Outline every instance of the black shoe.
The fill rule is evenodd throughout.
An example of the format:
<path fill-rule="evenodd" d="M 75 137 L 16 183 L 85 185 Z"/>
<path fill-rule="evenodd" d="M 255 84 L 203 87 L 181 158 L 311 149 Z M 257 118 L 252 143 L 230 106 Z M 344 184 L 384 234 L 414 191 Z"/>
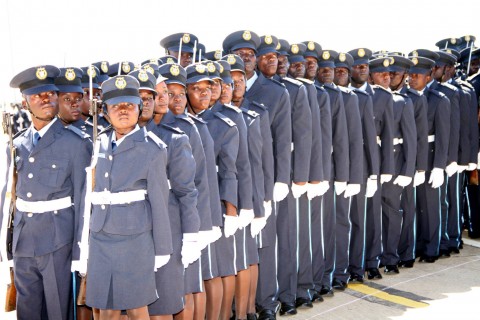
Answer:
<path fill-rule="evenodd" d="M 444 257 L 448 257 L 446 258 L 450 257 L 450 251 L 447 249 L 440 249 L 439 252 L 439 258 Z"/>
<path fill-rule="evenodd" d="M 462 250 L 463 248 L 463 240 L 460 240 L 459 249 Z"/>
<path fill-rule="evenodd" d="M 255 313 L 248 313 L 247 316 L 247 320 L 257 320 L 257 314 Z"/>
<path fill-rule="evenodd" d="M 326 286 L 322 286 L 322 287 L 320 291 L 321 292 L 319 292 L 322 297 L 333 297 L 334 294 L 332 289 L 331 288 Z"/>
<path fill-rule="evenodd" d="M 365 271 L 367 271 L 367 275 L 369 280 L 373 280 L 382 279 L 382 275 L 380 273 L 378 268 L 369 268 Z"/>
<path fill-rule="evenodd" d="M 315 290 L 312 290 L 311 295 L 311 302 L 323 302 L 324 300 L 323 298 L 320 294 L 320 293 Z"/>
<path fill-rule="evenodd" d="M 455 247 L 449 247 L 449 249 L 448 249 L 450 253 L 459 254 L 460 252 L 459 248 Z"/>
<path fill-rule="evenodd" d="M 382 263 L 379 264 L 379 269 L 383 268 L 384 267 L 386 266 Z"/>
<path fill-rule="evenodd" d="M 312 302 L 311 300 L 307 298 L 303 298 L 299 297 L 298 299 L 297 297 L 295 304 L 296 308 L 312 308 L 313 306 Z"/>
<path fill-rule="evenodd" d="M 280 315 L 286 315 L 284 314 L 291 315 L 297 314 L 297 311 L 294 303 L 286 303 L 282 302 L 281 304 L 280 311 Z"/>
<path fill-rule="evenodd" d="M 363 276 L 360 275 L 355 273 L 351 273 L 349 280 L 349 283 L 363 283 L 364 281 Z"/>
<path fill-rule="evenodd" d="M 258 316 L 258 320 L 274 320 L 276 319 L 276 315 L 275 311 L 266 309 L 265 309 L 261 311 L 260 311 Z"/>
<path fill-rule="evenodd" d="M 412 260 L 399 261 L 398 266 L 398 267 L 413 268 L 415 260 L 416 259 L 412 259 Z"/>
<path fill-rule="evenodd" d="M 436 260 L 436 258 L 432 256 L 424 255 L 423 254 L 420 258 L 419 262 L 434 263 Z"/>
<path fill-rule="evenodd" d="M 343 291 L 347 288 L 348 284 L 345 282 L 336 278 L 334 278 L 332 284 L 333 289 L 339 291 Z"/>
<path fill-rule="evenodd" d="M 397 265 L 386 265 L 384 271 L 385 274 L 399 274 L 399 271 Z"/>

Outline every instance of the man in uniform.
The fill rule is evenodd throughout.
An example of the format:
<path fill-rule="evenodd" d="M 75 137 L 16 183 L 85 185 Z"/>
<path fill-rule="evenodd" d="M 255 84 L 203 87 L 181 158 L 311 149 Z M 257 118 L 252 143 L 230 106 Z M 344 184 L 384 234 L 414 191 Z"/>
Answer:
<path fill-rule="evenodd" d="M 83 132 L 72 126 L 65 127 L 57 118 L 58 108 L 57 88 L 54 84 L 54 80 L 60 73 L 56 67 L 48 65 L 30 68 L 17 74 L 10 83 L 11 88 L 19 88 L 23 96 L 23 104 L 32 116 L 32 126 L 17 135 L 13 142 L 17 153 L 15 159 L 8 159 L 8 165 L 13 164 L 17 172 L 16 197 L 16 208 L 12 248 L 17 294 L 17 319 L 68 319 L 72 301 L 71 286 L 71 269 L 76 270 L 71 261 L 79 258 L 78 238 L 80 227 L 79 222 L 82 215 L 82 195 L 85 179 L 85 169 L 89 164 L 91 153 L 91 143 Z M 1 234 L 6 233 L 6 224 L 2 224 Z M 2 259 L 7 260 L 2 249 Z"/>

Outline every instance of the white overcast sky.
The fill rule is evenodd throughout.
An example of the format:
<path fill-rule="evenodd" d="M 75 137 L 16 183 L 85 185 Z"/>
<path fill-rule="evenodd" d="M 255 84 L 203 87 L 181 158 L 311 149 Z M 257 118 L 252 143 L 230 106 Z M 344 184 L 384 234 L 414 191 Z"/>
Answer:
<path fill-rule="evenodd" d="M 219 49 L 225 36 L 234 31 L 248 29 L 260 35 L 271 34 L 287 40 L 292 43 L 307 40 L 317 41 L 326 49 L 345 51 L 359 47 L 367 47 L 373 50 L 391 50 L 408 52 L 416 48 L 435 48 L 434 43 L 441 39 L 471 34 L 480 38 L 480 0 L 399 0 L 395 1 L 377 0 L 279 0 L 205 1 L 183 0 L 177 1 L 146 0 L 0 0 L 0 104 L 21 98 L 18 92 L 9 88 L 10 79 L 20 71 L 35 65 L 52 64 L 59 67 L 80 66 L 105 59 L 111 63 L 127 60 L 138 63 L 147 59 L 164 55 L 164 50 L 158 43 L 163 37 L 176 32 L 194 33 L 209 51 Z"/>

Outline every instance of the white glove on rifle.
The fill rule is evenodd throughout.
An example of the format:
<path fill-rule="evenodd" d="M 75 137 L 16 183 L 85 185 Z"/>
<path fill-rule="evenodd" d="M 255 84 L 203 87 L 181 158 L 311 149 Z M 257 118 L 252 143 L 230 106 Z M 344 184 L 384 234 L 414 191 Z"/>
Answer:
<path fill-rule="evenodd" d="M 416 187 L 424 183 L 426 178 L 425 175 L 425 171 L 416 171 L 415 176 L 414 174 L 414 179 L 413 186 Z"/>
<path fill-rule="evenodd" d="M 242 229 L 248 226 L 252 221 L 255 217 L 253 209 L 241 209 L 240 212 L 238 219 L 239 228 Z"/>
<path fill-rule="evenodd" d="M 227 238 L 235 234 L 235 233 L 238 229 L 239 228 L 238 221 L 239 218 L 236 216 L 229 216 L 224 214 L 224 234 L 226 238 Z"/>
<path fill-rule="evenodd" d="M 296 199 L 300 197 L 306 192 L 307 192 L 307 184 L 301 185 L 297 184 L 292 182 L 292 186 L 291 188 L 293 197 Z"/>
<path fill-rule="evenodd" d="M 357 194 L 360 192 L 361 186 L 360 184 L 348 184 L 344 194 L 345 199 L 346 198 L 348 198 Z"/>
<path fill-rule="evenodd" d="M 472 171 L 476 169 L 477 168 L 477 164 L 475 163 L 468 163 L 467 169 L 464 170 L 471 171 Z"/>
<path fill-rule="evenodd" d="M 380 183 L 383 184 L 383 183 L 391 181 L 392 177 L 392 175 L 390 174 L 381 174 L 380 177 Z"/>
<path fill-rule="evenodd" d="M 274 185 L 274 194 L 273 194 L 275 203 L 276 202 L 279 202 L 283 200 L 287 196 L 289 192 L 289 188 L 287 184 L 279 182 L 276 182 Z"/>
<path fill-rule="evenodd" d="M 213 226 L 212 229 L 212 238 L 210 243 L 214 243 L 215 242 L 219 239 L 221 238 L 222 234 L 221 230 L 219 226 Z"/>
<path fill-rule="evenodd" d="M 271 201 L 264 201 L 264 206 L 265 214 L 265 218 L 268 219 L 268 218 L 272 213 L 272 205 Z"/>
<path fill-rule="evenodd" d="M 338 196 L 344 192 L 346 190 L 347 186 L 347 182 L 343 182 L 335 181 L 334 184 L 335 191 L 337 195 Z"/>
<path fill-rule="evenodd" d="M 260 217 L 253 219 L 253 221 L 251 223 L 251 234 L 252 238 L 253 238 L 258 235 L 265 226 L 266 224 L 266 218 L 264 217 Z"/>
<path fill-rule="evenodd" d="M 398 175 L 396 179 L 394 180 L 393 184 L 400 185 L 398 186 L 404 187 L 408 186 L 412 181 L 412 177 L 405 176 L 401 175 Z"/>
<path fill-rule="evenodd" d="M 366 197 L 368 198 L 373 197 L 378 188 L 377 181 L 377 177 L 376 175 L 372 175 L 367 179 L 366 190 Z"/>
<path fill-rule="evenodd" d="M 73 272 L 78 271 L 81 276 L 85 276 L 87 272 L 87 260 L 73 260 L 71 264 L 71 272 Z"/>
<path fill-rule="evenodd" d="M 204 231 L 199 231 L 197 236 L 198 240 L 197 240 L 199 248 L 202 250 L 211 243 L 213 230 L 206 230 Z"/>
<path fill-rule="evenodd" d="M 155 256 L 155 260 L 154 269 L 155 272 L 160 268 L 167 264 L 170 258 L 170 255 L 161 255 L 159 256 Z"/>
<path fill-rule="evenodd" d="M 319 196 L 319 183 L 317 184 L 307 183 L 307 197 L 310 201 L 311 200 L 316 197 Z"/>
<path fill-rule="evenodd" d="M 184 233 L 183 236 L 181 253 L 182 259 L 182 263 L 185 268 L 190 264 L 196 261 L 200 257 L 201 253 L 200 245 L 198 241 L 198 233 Z"/>
<path fill-rule="evenodd" d="M 470 164 L 466 166 L 462 165 L 458 165 L 457 169 L 457 173 L 461 173 L 467 170 L 468 170 Z M 476 164 L 474 164 L 475 166 L 476 169 Z"/>
<path fill-rule="evenodd" d="M 445 172 L 446 172 L 448 177 L 450 177 L 454 174 L 458 172 L 458 166 L 457 162 L 453 162 L 446 166 Z"/>
<path fill-rule="evenodd" d="M 431 172 L 430 178 L 428 182 L 431 186 L 433 189 L 440 187 L 444 182 L 444 173 L 442 169 L 438 168 L 434 168 Z"/>

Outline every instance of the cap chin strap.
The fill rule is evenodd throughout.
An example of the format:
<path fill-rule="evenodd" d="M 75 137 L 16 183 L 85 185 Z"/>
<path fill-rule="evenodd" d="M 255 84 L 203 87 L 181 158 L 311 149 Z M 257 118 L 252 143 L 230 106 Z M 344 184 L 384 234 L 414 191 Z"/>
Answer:
<path fill-rule="evenodd" d="M 32 111 L 30 105 L 27 98 L 25 101 L 27 105 L 27 109 L 32 116 L 36 119 L 47 122 L 53 121 L 51 120 L 55 119 L 56 115 L 50 118 L 41 118 L 35 115 Z"/>

